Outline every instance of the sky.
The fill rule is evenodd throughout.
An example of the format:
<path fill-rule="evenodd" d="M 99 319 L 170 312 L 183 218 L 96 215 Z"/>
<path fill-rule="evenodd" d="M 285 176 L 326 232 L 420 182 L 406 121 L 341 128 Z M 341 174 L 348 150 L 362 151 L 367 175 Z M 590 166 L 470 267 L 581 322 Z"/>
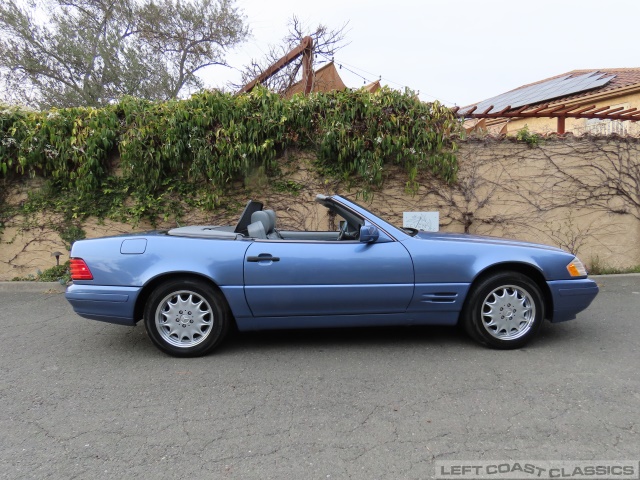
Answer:
<path fill-rule="evenodd" d="M 449 106 L 473 104 L 526 84 L 577 69 L 594 69 L 625 67 L 640 67 L 640 36 L 637 23 L 640 16 L 640 0 L 434 0 L 237 0 L 236 5 L 243 10 L 252 33 L 250 39 L 229 53 L 226 60 L 232 68 L 218 66 L 209 68 L 201 75 L 209 87 L 223 87 L 229 82 L 240 83 L 240 69 L 253 58 L 260 59 L 271 45 L 278 44 L 287 31 L 287 25 L 294 14 L 313 31 L 319 23 L 335 29 L 348 22 L 346 40 L 350 43 L 335 54 L 335 62 L 343 67 L 338 71 L 346 85 L 355 88 L 382 78 L 381 83 L 397 89 L 408 87 L 417 92 L 423 101 L 439 101 Z"/>

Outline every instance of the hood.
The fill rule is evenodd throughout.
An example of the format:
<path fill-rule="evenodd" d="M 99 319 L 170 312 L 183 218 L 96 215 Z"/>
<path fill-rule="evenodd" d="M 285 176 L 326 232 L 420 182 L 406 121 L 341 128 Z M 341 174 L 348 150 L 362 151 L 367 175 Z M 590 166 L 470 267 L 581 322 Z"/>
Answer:
<path fill-rule="evenodd" d="M 487 244 L 491 244 L 507 246 L 520 247 L 537 248 L 547 250 L 568 253 L 560 248 L 548 245 L 503 238 L 498 237 L 475 235 L 460 233 L 430 232 L 419 232 L 414 238 L 436 241 L 458 241 L 468 243 Z"/>

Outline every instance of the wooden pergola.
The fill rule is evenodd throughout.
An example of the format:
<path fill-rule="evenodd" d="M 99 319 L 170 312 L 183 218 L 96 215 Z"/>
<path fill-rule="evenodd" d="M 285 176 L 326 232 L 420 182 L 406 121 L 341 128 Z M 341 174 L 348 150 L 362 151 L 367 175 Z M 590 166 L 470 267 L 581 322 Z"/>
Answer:
<path fill-rule="evenodd" d="M 581 119 L 594 119 L 628 121 L 640 121 L 640 111 L 636 108 L 612 107 L 608 106 L 600 107 L 593 105 L 586 106 L 582 105 L 574 106 L 559 105 L 555 106 L 545 104 L 541 106 L 524 106 L 514 109 L 508 106 L 499 111 L 493 112 L 493 105 L 481 112 L 476 112 L 477 105 L 461 112 L 461 107 L 453 107 L 453 111 L 458 117 L 468 119 L 512 119 L 535 118 L 557 118 L 557 134 L 565 134 L 565 122 L 566 118 Z"/>

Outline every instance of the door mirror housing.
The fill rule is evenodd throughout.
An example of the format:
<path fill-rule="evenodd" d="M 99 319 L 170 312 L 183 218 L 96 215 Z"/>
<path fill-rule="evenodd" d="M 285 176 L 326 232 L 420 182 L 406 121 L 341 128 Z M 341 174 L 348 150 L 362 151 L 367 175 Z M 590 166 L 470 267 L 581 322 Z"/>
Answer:
<path fill-rule="evenodd" d="M 379 237 L 379 232 L 377 228 L 373 225 L 363 225 L 360 229 L 359 241 L 362 243 L 373 243 L 377 241 Z"/>

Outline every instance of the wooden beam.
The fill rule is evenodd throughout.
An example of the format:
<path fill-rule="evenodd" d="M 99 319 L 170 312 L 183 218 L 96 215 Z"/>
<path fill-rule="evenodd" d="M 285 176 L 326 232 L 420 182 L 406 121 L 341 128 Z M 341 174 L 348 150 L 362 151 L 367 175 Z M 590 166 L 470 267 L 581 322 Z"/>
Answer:
<path fill-rule="evenodd" d="M 306 52 L 308 51 L 306 63 L 303 58 L 303 77 L 306 68 L 307 74 L 305 88 L 306 93 L 307 84 L 312 81 L 312 74 L 309 73 L 311 68 L 311 53 L 313 46 L 313 41 L 311 37 L 307 36 L 302 39 L 300 44 L 282 57 L 254 79 L 239 90 L 238 93 L 248 93 L 258 84 L 263 82 L 291 63 Z"/>
<path fill-rule="evenodd" d="M 570 107 L 566 109 L 563 110 L 562 113 L 569 113 L 580 108 L 580 106 L 573 106 L 575 107 Z"/>
<path fill-rule="evenodd" d="M 606 111 L 603 111 L 602 114 L 605 114 L 610 115 L 614 113 L 618 112 L 624 109 L 624 107 L 618 107 L 614 109 L 612 109 L 609 107 L 610 108 Z"/>
<path fill-rule="evenodd" d="M 631 109 L 622 110 L 624 111 L 620 111 L 615 115 L 619 116 L 633 112 L 637 110 L 637 108 L 629 108 Z"/>
<path fill-rule="evenodd" d="M 601 107 L 592 111 L 593 112 L 589 112 L 590 115 L 597 114 L 600 112 L 607 110 L 611 107 L 607 106 L 605 107 Z"/>
<path fill-rule="evenodd" d="M 311 37 L 304 37 L 309 39 L 307 46 L 304 49 L 302 54 L 303 58 L 302 62 L 303 70 L 303 75 L 304 95 L 308 95 L 312 91 L 313 85 L 314 75 L 313 77 L 312 61 L 313 57 L 312 52 L 313 42 Z"/>
<path fill-rule="evenodd" d="M 554 114 L 552 113 L 563 111 L 561 110 L 565 109 L 565 105 L 564 104 L 559 106 L 550 108 L 549 110 L 544 112 L 546 116 L 548 114 Z"/>
<path fill-rule="evenodd" d="M 459 117 L 470 119 L 491 119 L 496 120 L 503 119 L 526 118 L 557 118 L 558 133 L 565 133 L 566 123 L 566 118 L 583 119 L 592 119 L 630 121 L 640 121 L 640 111 L 636 108 L 630 108 L 618 107 L 614 108 L 607 106 L 596 108 L 596 105 L 582 106 L 572 106 L 566 107 L 564 104 L 551 107 L 546 104 L 527 111 L 528 106 L 524 106 L 512 111 L 508 110 L 512 107 L 507 107 L 497 112 L 491 112 L 493 105 L 481 113 L 474 113 L 478 106 L 474 106 L 464 113 L 459 113 L 459 106 L 451 111 Z"/>
<path fill-rule="evenodd" d="M 596 108 L 596 105 L 590 105 L 592 106 L 585 107 L 573 113 L 579 114 Z"/>
<path fill-rule="evenodd" d="M 557 121 L 557 133 L 560 134 L 565 134 L 565 117 L 563 116 L 558 116 Z"/>
<path fill-rule="evenodd" d="M 510 110 L 511 110 L 511 106 L 507 106 L 500 111 L 499 112 L 495 112 L 496 115 L 501 115 Z"/>
<path fill-rule="evenodd" d="M 533 110 L 529 113 L 534 113 L 534 114 L 544 110 L 548 108 L 549 106 L 550 105 L 546 104 Z"/>

